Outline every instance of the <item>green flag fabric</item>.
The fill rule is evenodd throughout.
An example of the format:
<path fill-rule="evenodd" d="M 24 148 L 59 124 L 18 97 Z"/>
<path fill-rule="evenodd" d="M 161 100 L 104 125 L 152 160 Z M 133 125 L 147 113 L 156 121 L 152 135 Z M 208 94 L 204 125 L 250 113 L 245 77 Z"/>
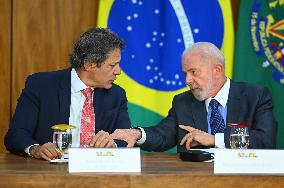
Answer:
<path fill-rule="evenodd" d="M 277 148 L 284 148 L 284 122 L 284 44 L 284 0 L 241 0 L 240 5 L 238 27 L 236 42 L 234 67 L 233 78 L 238 81 L 242 81 L 260 84 L 268 87 L 271 93 L 274 107 L 274 115 L 278 123 L 278 127 Z"/>

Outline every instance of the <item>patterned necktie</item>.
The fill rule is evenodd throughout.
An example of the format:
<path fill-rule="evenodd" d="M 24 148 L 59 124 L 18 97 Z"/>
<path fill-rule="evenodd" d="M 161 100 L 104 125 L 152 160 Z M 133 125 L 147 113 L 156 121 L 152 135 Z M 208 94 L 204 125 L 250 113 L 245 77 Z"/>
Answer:
<path fill-rule="evenodd" d="M 87 88 L 83 90 L 81 90 L 81 91 L 85 97 L 86 98 L 83 106 L 81 119 L 81 123 L 80 142 L 80 146 L 83 147 L 87 147 L 91 139 L 94 135 L 95 131 L 95 116 L 92 97 L 93 91 L 91 88 Z"/>
<path fill-rule="evenodd" d="M 209 104 L 209 105 L 211 108 L 211 115 L 210 120 L 211 134 L 214 135 L 217 133 L 224 133 L 225 127 L 224 119 L 223 118 L 218 110 L 218 106 L 220 105 L 218 101 L 214 99 L 212 99 Z"/>

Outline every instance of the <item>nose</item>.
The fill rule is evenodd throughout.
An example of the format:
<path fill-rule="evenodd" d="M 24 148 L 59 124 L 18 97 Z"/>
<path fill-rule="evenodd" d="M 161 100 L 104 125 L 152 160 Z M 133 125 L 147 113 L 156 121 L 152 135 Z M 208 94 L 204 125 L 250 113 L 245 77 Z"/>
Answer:
<path fill-rule="evenodd" d="M 194 81 L 192 76 L 188 73 L 187 72 L 185 81 L 187 85 L 191 85 Z"/>
<path fill-rule="evenodd" d="M 117 64 L 114 70 L 114 75 L 120 75 L 121 73 L 121 69 L 119 64 Z"/>

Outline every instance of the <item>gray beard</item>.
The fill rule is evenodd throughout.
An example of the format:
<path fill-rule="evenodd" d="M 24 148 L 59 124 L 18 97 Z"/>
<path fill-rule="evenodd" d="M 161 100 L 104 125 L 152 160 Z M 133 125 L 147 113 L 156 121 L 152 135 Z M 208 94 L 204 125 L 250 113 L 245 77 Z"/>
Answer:
<path fill-rule="evenodd" d="M 203 101 L 207 98 L 206 97 L 199 95 L 193 93 L 194 97 L 199 101 Z"/>
<path fill-rule="evenodd" d="M 192 93 L 194 96 L 198 101 L 202 101 L 205 100 L 204 96 L 196 94 L 193 92 Z M 188 86 L 191 91 L 193 86 L 189 85 L 188 85 Z"/>

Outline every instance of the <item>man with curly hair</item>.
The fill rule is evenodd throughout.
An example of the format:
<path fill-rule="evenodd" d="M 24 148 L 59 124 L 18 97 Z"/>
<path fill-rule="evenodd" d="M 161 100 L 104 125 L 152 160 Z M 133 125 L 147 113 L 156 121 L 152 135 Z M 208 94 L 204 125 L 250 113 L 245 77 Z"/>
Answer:
<path fill-rule="evenodd" d="M 7 133 L 5 137 L 5 145 L 7 149 L 14 154 L 30 156 L 40 159 L 48 160 L 60 158 L 61 154 L 57 151 L 55 145 L 52 143 L 53 131 L 50 127 L 56 124 L 68 124 L 75 125 L 77 128 L 72 131 L 72 147 L 115 147 L 126 146 L 125 142 L 112 139 L 109 134 L 116 129 L 130 128 L 131 126 L 127 110 L 127 100 L 125 92 L 122 88 L 113 83 L 121 72 L 120 64 L 121 56 L 121 51 L 124 47 L 124 41 L 114 33 L 107 29 L 99 28 L 93 28 L 82 34 L 76 43 L 73 52 L 70 57 L 71 68 L 57 71 L 36 73 L 29 76 L 26 81 L 25 86 L 18 100 L 18 103 Z M 83 121 L 88 124 L 89 128 L 84 128 Z M 89 136 L 83 135 L 85 130 L 89 131 Z M 84 104 L 90 106 L 84 110 Z M 93 117 L 84 117 L 88 114 Z M 83 92 L 88 90 L 88 95 Z M 88 97 L 89 103 L 85 103 Z"/>

